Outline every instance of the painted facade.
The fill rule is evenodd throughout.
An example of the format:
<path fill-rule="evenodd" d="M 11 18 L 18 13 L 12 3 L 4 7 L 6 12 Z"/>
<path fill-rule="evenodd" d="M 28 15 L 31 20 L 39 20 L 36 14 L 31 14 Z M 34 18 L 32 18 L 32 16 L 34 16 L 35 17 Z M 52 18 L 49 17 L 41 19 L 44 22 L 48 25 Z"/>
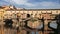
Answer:
<path fill-rule="evenodd" d="M 36 32 L 37 30 L 39 34 L 43 34 L 43 32 L 42 31 L 38 31 L 39 28 L 40 25 L 41 27 L 42 21 L 41 20 L 43 17 L 44 21 L 44 32 L 45 34 L 49 34 L 51 32 L 46 30 L 53 30 L 48 27 L 48 23 L 54 19 L 55 19 L 56 15 L 59 15 L 60 13 L 60 9 L 18 9 L 12 6 L 11 7 L 9 6 L 5 7 L 7 6 L 2 6 L 4 7 L 0 8 L 0 21 L 1 31 L 0 29 L 1 34 L 6 34 L 4 32 L 6 31 L 3 30 L 4 26 L 2 26 L 6 23 L 2 22 L 6 19 L 12 19 L 13 21 L 13 27 L 16 28 L 14 27 L 19 27 L 19 32 L 15 33 L 18 34 L 27 34 L 27 31 L 31 32 L 30 34 L 32 34 L 32 31 L 34 31 L 36 34 L 35 30 Z M 26 23 L 28 23 L 27 26 L 32 28 L 34 30 L 30 30 L 30 29 L 23 27 L 27 24 L 23 22 L 27 20 L 30 20 Z M 30 19 L 35 19 L 33 18 L 40 19 L 40 21 L 38 20 L 35 22 L 31 22 Z M 30 16 L 28 19 L 27 14 L 31 15 Z M 19 21 L 16 20 L 17 17 Z M 30 21 L 30 22 L 29 23 L 29 21 Z M 38 23 L 37 24 L 37 22 L 38 22 Z M 39 24 L 39 22 L 40 22 L 40 23 Z M 21 28 L 21 26 L 22 26 L 22 27 Z M 24 30 L 23 31 L 23 29 L 24 29 Z M 17 30 L 16 29 L 16 31 L 17 31 Z M 21 31 L 20 32 L 20 30 L 21 30 Z M 23 33 L 24 32 L 26 33 Z"/>

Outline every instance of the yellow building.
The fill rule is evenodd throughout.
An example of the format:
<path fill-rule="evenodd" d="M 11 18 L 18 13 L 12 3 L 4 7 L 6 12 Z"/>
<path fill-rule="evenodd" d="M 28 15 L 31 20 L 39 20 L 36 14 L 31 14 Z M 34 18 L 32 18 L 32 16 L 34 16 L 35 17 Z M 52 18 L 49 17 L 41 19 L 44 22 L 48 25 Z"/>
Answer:
<path fill-rule="evenodd" d="M 14 6 L 1 6 L 1 8 L 0 8 L 0 21 L 2 19 L 4 20 L 4 19 L 12 19 L 15 20 L 14 23 L 15 26 L 14 27 L 18 27 L 19 26 L 20 27 L 19 25 L 24 26 L 25 24 L 24 22 L 21 23 L 21 21 L 25 21 L 22 19 L 28 20 L 33 18 L 42 19 L 44 17 L 44 30 L 46 30 L 46 31 L 44 31 L 44 33 L 48 34 L 49 31 L 47 31 L 47 30 L 51 30 L 50 28 L 48 28 L 48 24 L 50 21 L 53 21 L 48 19 L 55 19 L 56 15 L 59 15 L 60 14 L 60 9 L 17 9 L 17 8 L 15 8 Z M 40 20 L 39 22 L 38 21 L 33 23 L 31 22 L 31 23 L 29 22 L 28 23 L 27 26 L 31 27 L 31 28 L 36 28 L 32 30 L 29 30 L 29 29 L 24 29 L 24 30 L 22 30 L 16 33 L 16 34 L 26 34 L 27 33 L 27 31 L 30 31 L 30 32 L 35 31 L 35 32 L 38 30 L 36 29 L 42 23 Z M 42 31 L 38 31 L 39 34 L 43 34 Z M 0 30 L 1 32 L 3 32 L 2 34 L 4 34 L 5 31 L 2 29 L 3 31 Z M 29 14 L 30 16 L 28 19 L 27 14 Z M 19 18 L 19 21 L 16 20 L 16 18 Z M 5 27 L 3 26 L 2 28 Z M 24 31 L 25 33 L 23 33 Z M 0 23 L 2 23 L 0 22 Z M 18 17 L 17 16 L 18 16 Z M 37 23 L 38 22 L 38 23 Z M 39 22 L 40 22 L 40 23 Z M 4 25 L 4 24 L 3 24 Z M 22 27 L 21 27 L 22 28 Z M 4 32 L 3 31 L 4 31 Z M 30 33 L 31 34 L 31 33 Z"/>

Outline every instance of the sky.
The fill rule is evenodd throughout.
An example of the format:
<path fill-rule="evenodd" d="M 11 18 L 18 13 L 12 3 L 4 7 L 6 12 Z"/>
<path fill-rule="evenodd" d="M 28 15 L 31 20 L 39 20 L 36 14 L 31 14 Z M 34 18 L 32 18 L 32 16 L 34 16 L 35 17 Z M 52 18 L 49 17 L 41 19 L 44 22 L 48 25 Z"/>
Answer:
<path fill-rule="evenodd" d="M 0 0 L 0 6 L 7 5 L 11 5 L 21 8 L 34 9 L 60 9 L 60 0 Z"/>

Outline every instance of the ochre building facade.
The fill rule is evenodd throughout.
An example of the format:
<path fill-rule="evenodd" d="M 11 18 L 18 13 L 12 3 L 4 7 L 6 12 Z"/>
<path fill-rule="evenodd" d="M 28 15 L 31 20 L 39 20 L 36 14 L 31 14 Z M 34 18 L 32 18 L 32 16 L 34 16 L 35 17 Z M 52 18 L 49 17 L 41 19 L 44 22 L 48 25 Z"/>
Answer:
<path fill-rule="evenodd" d="M 11 7 L 9 6 L 3 6 L 1 7 L 0 8 L 0 34 L 44 34 L 54 33 L 54 31 L 50 28 L 48 27 L 48 23 L 52 21 L 54 21 L 55 17 L 60 14 L 60 9 L 23 9 L 25 8 L 21 9 L 18 9 L 12 6 Z M 13 22 L 12 27 L 13 25 L 12 29 L 8 28 L 7 29 L 4 27 L 5 23 L 4 20 L 7 19 L 12 19 Z M 39 28 L 40 25 L 41 28 Z M 16 28 L 19 27 L 18 29 Z M 26 21 L 26 22 L 25 23 L 25 21 Z M 43 24 L 43 22 L 44 22 L 44 23 Z M 42 24 L 44 25 L 41 25 Z M 29 27 L 26 27 L 27 26 Z M 42 27 L 43 26 L 45 27 Z M 14 32 L 15 33 L 13 33 L 13 32 Z"/>

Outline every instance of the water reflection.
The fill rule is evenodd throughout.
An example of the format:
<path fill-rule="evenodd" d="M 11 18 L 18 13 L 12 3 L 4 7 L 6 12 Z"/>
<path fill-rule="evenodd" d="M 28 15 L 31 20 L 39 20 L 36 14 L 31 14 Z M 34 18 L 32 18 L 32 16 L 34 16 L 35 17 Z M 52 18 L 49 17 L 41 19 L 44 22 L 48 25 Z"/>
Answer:
<path fill-rule="evenodd" d="M 37 30 L 36 32 L 33 31 L 30 33 L 34 34 L 37 33 L 35 34 L 39 34 Z"/>
<path fill-rule="evenodd" d="M 57 29 L 57 25 L 59 25 L 55 22 L 57 21 L 51 21 L 49 25 L 51 27 L 55 29 Z M 42 23 L 36 28 L 39 29 L 43 28 L 43 23 Z"/>
<path fill-rule="evenodd" d="M 35 34 L 33 30 L 31 33 L 34 34 Z"/>
<path fill-rule="evenodd" d="M 42 23 L 36 28 L 39 29 L 43 28 L 43 23 Z"/>
<path fill-rule="evenodd" d="M 50 24 L 50 28 L 51 27 L 55 29 L 57 29 L 57 25 L 56 21 L 52 21 Z"/>

